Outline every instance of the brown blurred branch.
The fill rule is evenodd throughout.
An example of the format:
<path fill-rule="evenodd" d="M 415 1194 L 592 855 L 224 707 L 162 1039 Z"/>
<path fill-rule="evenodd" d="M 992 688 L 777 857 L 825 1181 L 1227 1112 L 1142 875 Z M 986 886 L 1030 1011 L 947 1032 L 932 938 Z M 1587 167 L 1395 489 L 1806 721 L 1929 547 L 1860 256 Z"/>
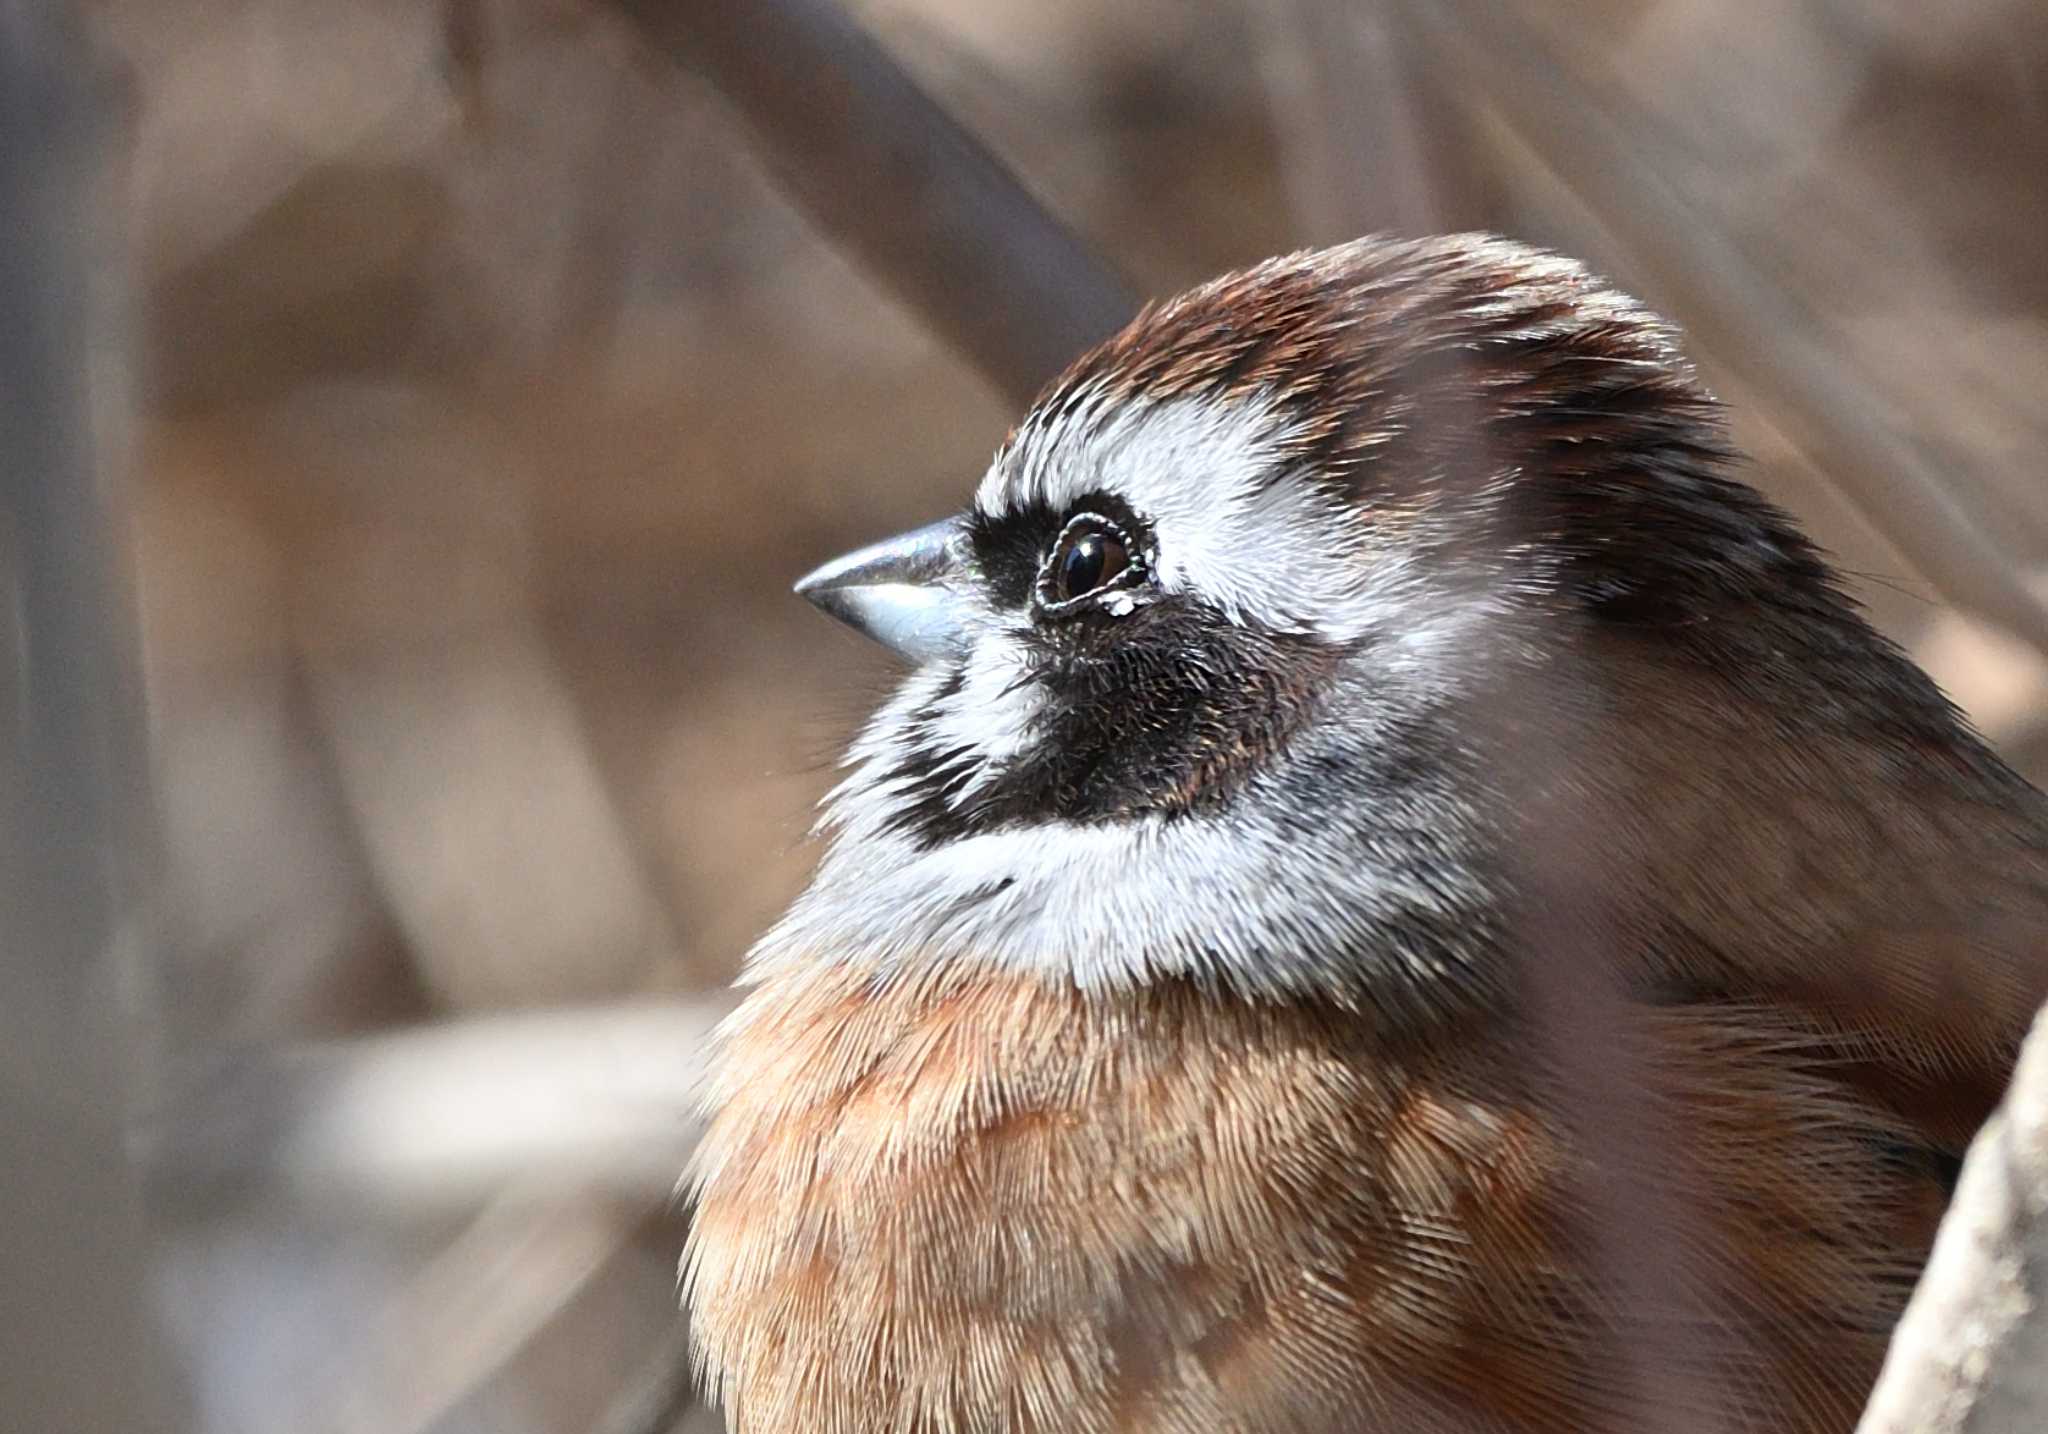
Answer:
<path fill-rule="evenodd" d="M 1436 73 L 1417 63 L 1413 44 L 1391 0 L 1262 0 L 1252 10 L 1262 29 L 1261 60 L 1296 230 L 1303 243 L 1331 244 L 1376 231 L 1423 234 L 1474 223 L 1478 189 L 1457 111 L 1448 103 Z"/>
<path fill-rule="evenodd" d="M 535 624 L 516 607 L 452 641 L 394 652 L 352 650 L 308 639 L 307 668 L 314 705 L 371 871 L 408 941 L 415 966 L 430 990 L 454 1010 L 518 1007 L 634 989 L 675 958 L 677 943 L 595 761 L 569 688 Z M 325 568 L 324 598 L 336 603 L 380 580 L 380 564 L 337 561 Z"/>
<path fill-rule="evenodd" d="M 1127 285 L 830 0 L 616 0 L 656 48 L 671 58 L 702 70 L 739 114 L 777 181 L 822 229 L 1011 399 L 1022 404 L 1079 352 L 1117 329 L 1137 308 Z"/>
<path fill-rule="evenodd" d="M 110 436 L 119 432 L 121 326 L 108 292 L 120 289 L 101 170 L 109 114 L 94 86 L 98 69 L 68 7 L 35 0 L 0 2 L 0 208 L 8 228 L 0 254 L 0 933 L 0 1212 L 0 1398 L 9 1428 L 170 1430 L 186 1423 L 145 1308 L 147 1252 L 136 1183 L 122 1147 L 132 1034 L 122 1008 L 138 933 L 136 825 L 140 743 L 133 644 L 109 501 Z"/>
<path fill-rule="evenodd" d="M 2040 1297 L 2048 1285 L 2048 1017 L 2037 1019 L 2004 1104 L 1975 1139 L 1927 1268 L 1895 1336 L 1858 1434 L 1992 1434 L 2041 1428 L 2048 1419 L 2048 1318 L 2044 1318 Z"/>
<path fill-rule="evenodd" d="M 415 1274 L 376 1317 L 367 1369 L 358 1357 L 340 1361 L 327 1380 L 318 1381 L 294 1425 L 313 1434 L 426 1434 L 541 1333 L 627 1243 L 634 1220 L 574 1186 L 527 1191 L 516 1184 L 486 1206 L 466 1230 Z"/>
<path fill-rule="evenodd" d="M 1647 137 L 1657 127 L 1613 87 L 1589 72 L 1522 5 L 1493 0 L 1403 0 L 1416 32 L 1441 66 L 1464 77 L 1548 166 L 1589 203 L 1636 260 L 1651 297 L 1681 320 L 1704 348 L 1717 353 L 1778 400 L 1774 415 L 1788 435 L 1886 537 L 1949 598 L 2048 651 L 2048 606 L 2018 578 L 2022 566 L 1987 531 L 1957 482 L 1896 420 L 1823 317 L 1668 182 Z"/>
<path fill-rule="evenodd" d="M 672 1434 L 695 1407 L 698 1383 L 692 1361 L 690 1334 L 687 1322 L 679 1315 L 667 1334 L 607 1408 L 592 1434 Z"/>
<path fill-rule="evenodd" d="M 244 1055 L 172 1096 L 146 1130 L 142 1149 L 154 1192 L 167 1203 L 208 1207 L 238 1193 L 288 1194 L 306 1205 L 400 1216 L 473 1207 L 512 1184 L 593 1187 L 650 1207 L 669 1198 L 697 1136 L 695 1093 L 712 1029 L 730 1005 L 724 996 L 697 1002 L 669 1001 L 474 1019 L 416 1031 Z"/>

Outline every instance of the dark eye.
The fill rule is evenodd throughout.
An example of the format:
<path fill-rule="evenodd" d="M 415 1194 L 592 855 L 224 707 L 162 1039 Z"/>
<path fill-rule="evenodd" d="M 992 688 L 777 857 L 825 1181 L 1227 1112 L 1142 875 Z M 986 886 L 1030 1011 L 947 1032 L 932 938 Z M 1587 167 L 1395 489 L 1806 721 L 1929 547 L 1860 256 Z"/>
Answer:
<path fill-rule="evenodd" d="M 1040 601 L 1048 608 L 1056 608 L 1101 591 L 1139 574 L 1141 568 L 1124 533 L 1107 519 L 1084 513 L 1068 523 L 1042 569 L 1039 584 Z"/>

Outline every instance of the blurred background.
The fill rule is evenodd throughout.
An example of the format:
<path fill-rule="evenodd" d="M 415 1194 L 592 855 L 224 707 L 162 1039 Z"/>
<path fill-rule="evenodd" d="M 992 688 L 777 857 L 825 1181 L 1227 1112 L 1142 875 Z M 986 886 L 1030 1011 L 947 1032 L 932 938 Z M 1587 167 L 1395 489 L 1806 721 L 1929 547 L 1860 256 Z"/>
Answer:
<path fill-rule="evenodd" d="M 1492 229 L 1573 252 L 1683 322 L 1766 487 L 1836 553 L 1874 613 L 2037 781 L 2048 751 L 2048 9 L 2035 0 L 864 0 L 90 0 L 71 7 L 3 0 L 0 159 L 13 252 L 1 261 L 0 709 L 9 716 L 0 1025 L 8 1231 L 0 1239 L 0 1370 L 41 1381 L 9 1428 L 647 1434 L 718 1427 L 691 1403 L 674 1283 L 696 1061 L 747 943 L 804 879 L 808 813 L 850 728 L 888 681 L 883 659 L 788 595 L 792 579 L 826 556 L 956 508 L 1055 357 L 1150 297 L 1285 249 L 1376 230 Z M 867 140 L 914 159 L 882 176 L 862 168 Z"/>

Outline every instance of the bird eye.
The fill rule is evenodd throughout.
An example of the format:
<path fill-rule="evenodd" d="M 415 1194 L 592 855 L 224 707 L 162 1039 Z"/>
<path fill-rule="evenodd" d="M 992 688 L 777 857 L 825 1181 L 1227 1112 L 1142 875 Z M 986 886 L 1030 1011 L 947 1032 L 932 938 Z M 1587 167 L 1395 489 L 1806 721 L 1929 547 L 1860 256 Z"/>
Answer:
<path fill-rule="evenodd" d="M 1125 534 L 1111 521 L 1094 514 L 1082 514 L 1068 523 L 1041 571 L 1038 595 L 1043 606 L 1053 610 L 1104 590 L 1141 574 L 1142 566 Z"/>

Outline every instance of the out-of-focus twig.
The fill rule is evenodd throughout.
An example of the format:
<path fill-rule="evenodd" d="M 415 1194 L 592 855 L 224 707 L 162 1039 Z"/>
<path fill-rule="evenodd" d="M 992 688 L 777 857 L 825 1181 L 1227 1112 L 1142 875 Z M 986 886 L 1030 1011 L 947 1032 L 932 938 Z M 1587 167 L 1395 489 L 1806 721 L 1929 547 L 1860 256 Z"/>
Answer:
<path fill-rule="evenodd" d="M 8 234 L 0 250 L 0 1212 L 0 1400 L 9 1429 L 169 1431 L 186 1423 L 142 1302 L 146 1253 L 136 1183 L 123 1155 L 127 1051 L 134 1047 L 120 999 L 133 985 L 120 963 L 138 929 L 135 887 L 139 734 L 132 638 L 109 510 L 110 439 L 121 420 L 121 325 L 108 298 L 114 254 L 100 168 L 106 119 L 93 84 L 96 67 L 68 6 L 41 0 L 0 0 L 0 206 Z"/>
<path fill-rule="evenodd" d="M 1266 0 L 1253 8 L 1265 36 L 1259 52 L 1281 149 L 1293 217 L 1302 242 L 1327 245 L 1377 231 L 1422 235 L 1467 221 L 1453 218 L 1473 207 L 1464 149 L 1442 141 L 1441 130 L 1450 122 L 1431 71 L 1416 64 L 1396 7 L 1384 0 L 1361 4 L 1340 0 Z"/>
<path fill-rule="evenodd" d="M 442 0 L 441 15 L 442 67 L 466 125 L 481 131 L 488 123 L 483 77 L 490 47 L 489 25 L 482 0 Z"/>
<path fill-rule="evenodd" d="M 1466 80 L 1567 184 L 1589 202 L 1638 263 L 1644 286 L 1710 350 L 1777 397 L 1779 423 L 1884 536 L 1951 599 L 2048 651 L 2048 606 L 2017 577 L 2020 567 L 1982 525 L 1953 474 L 1944 470 L 1862 378 L 1823 317 L 1676 191 L 1635 136 L 1649 129 L 1611 85 L 1579 69 L 1546 30 L 1511 0 L 1401 0 L 1436 60 Z"/>
<path fill-rule="evenodd" d="M 994 156 L 915 83 L 833 0 L 616 0 L 654 45 L 670 57 L 702 70 L 738 112 L 779 183 L 825 231 L 1009 397 L 1024 403 L 1074 356 L 1127 321 L 1137 304 L 1123 281 L 1027 191 Z"/>
<path fill-rule="evenodd" d="M 2042 1297 L 2048 1290 L 2048 1017 L 2037 1018 L 2003 1105 L 1975 1139 L 1924 1275 L 1898 1328 L 1858 1434 L 2014 1434 L 2048 1425 L 2048 1318 L 2043 1318 Z"/>
<path fill-rule="evenodd" d="M 474 1207 L 515 1182 L 597 1188 L 649 1209 L 669 1198 L 697 1137 L 695 1097 L 711 1032 L 730 1004 L 723 996 L 699 1002 L 665 1001 L 469 1020 L 405 1033 L 250 1053 L 175 1092 L 150 1122 L 141 1143 L 153 1190 L 165 1204 L 212 1206 L 237 1193 L 286 1194 L 308 1207 L 412 1217 Z"/>
<path fill-rule="evenodd" d="M 538 1195 L 514 1185 L 485 1208 L 461 1235 L 418 1272 L 379 1315 L 371 1338 L 370 1369 L 352 1359 L 312 1392 L 311 1407 L 295 1423 L 313 1434 L 424 1434 L 544 1329 L 623 1246 L 631 1230 L 631 1220 L 586 1192 L 563 1188 Z"/>
<path fill-rule="evenodd" d="M 1605 822 L 1599 803 L 1571 775 L 1579 760 L 1568 744 L 1529 733 L 1512 715 L 1520 706 L 1554 707 L 1598 679 L 1584 667 L 1530 679 L 1481 719 L 1516 734 L 1518 760 L 1507 791 L 1524 824 L 1506 851 L 1517 901 L 1512 921 L 1523 943 L 1511 976 L 1529 1023 L 1530 1044 L 1524 1056 L 1547 1085 L 1582 1162 L 1576 1195 L 1584 1211 L 1580 1237 L 1598 1289 L 1620 1314 L 1621 1337 L 1608 1349 L 1610 1389 L 1626 1404 L 1632 1427 L 1661 1434 L 1732 1434 L 1734 1391 L 1707 1376 L 1692 1354 L 1698 1331 L 1715 1325 L 1696 1253 L 1707 1248 L 1704 1206 L 1686 1192 L 1707 1188 L 1678 1174 L 1690 1158 L 1674 1108 L 1658 1099 L 1649 1072 L 1657 1054 L 1642 1007 L 1632 1008 L 1622 979 L 1628 927 L 1613 894 L 1628 885 L 1583 857 L 1598 848 L 1592 831 Z"/>
<path fill-rule="evenodd" d="M 676 939 L 647 883 L 560 672 L 533 624 L 515 610 L 480 633 L 396 653 L 337 652 L 309 642 L 308 667 L 315 706 L 372 872 L 408 938 L 415 964 L 430 989 L 458 1010 L 531 1005 L 547 1000 L 594 998 L 633 988 L 675 955 Z M 376 564 L 367 575 L 336 576 L 335 587 L 376 581 Z"/>
<path fill-rule="evenodd" d="M 686 1321 L 679 1315 L 665 1338 L 659 1341 L 651 1356 L 606 1409 L 592 1434 L 671 1434 L 696 1405 L 697 1380 L 692 1366 L 689 1331 Z"/>

